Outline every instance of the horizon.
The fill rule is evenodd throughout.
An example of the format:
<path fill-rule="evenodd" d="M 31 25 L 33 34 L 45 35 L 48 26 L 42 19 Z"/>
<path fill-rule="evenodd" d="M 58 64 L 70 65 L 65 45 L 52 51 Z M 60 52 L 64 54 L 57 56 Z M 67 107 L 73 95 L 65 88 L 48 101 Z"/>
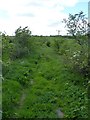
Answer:
<path fill-rule="evenodd" d="M 0 31 L 2 32 L 6 32 L 7 35 L 9 35 L 13 36 L 15 32 L 15 30 L 21 26 L 22 27 L 26 27 L 27 25 L 32 33 L 32 35 L 45 36 L 63 35 L 67 35 L 67 32 L 64 26 L 61 21 L 65 18 L 67 18 L 69 14 L 75 14 L 81 12 L 79 11 L 83 11 L 86 16 L 88 16 L 88 4 L 89 0 L 66 0 L 68 1 L 62 0 L 47 0 L 49 1 L 43 0 L 44 1 L 40 0 L 22 0 L 22 2 L 17 0 L 11 1 L 13 0 L 7 0 L 9 1 L 4 0 L 2 1 L 0 0 L 0 20 L 1 26 Z"/>

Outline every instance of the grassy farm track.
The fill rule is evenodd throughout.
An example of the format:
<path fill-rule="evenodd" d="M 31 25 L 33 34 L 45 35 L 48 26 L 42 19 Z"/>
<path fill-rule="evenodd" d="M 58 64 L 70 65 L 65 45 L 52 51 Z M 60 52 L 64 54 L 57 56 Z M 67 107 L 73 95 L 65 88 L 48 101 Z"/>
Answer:
<path fill-rule="evenodd" d="M 86 89 L 82 86 L 77 85 L 72 81 L 76 81 L 79 79 L 83 80 L 82 76 L 69 70 L 69 69 L 64 63 L 64 59 L 62 55 L 56 54 L 56 53 L 53 47 L 53 41 L 48 40 L 52 43 L 48 47 L 47 44 L 37 39 L 36 43 L 34 40 L 34 47 L 35 51 L 31 52 L 31 54 L 27 57 L 22 59 L 18 59 L 14 61 L 11 61 L 9 68 L 9 72 L 5 75 L 6 81 L 11 82 L 9 81 L 13 80 L 13 82 L 17 82 L 16 89 L 16 91 L 12 90 L 11 96 L 13 96 L 12 98 L 15 100 L 13 104 L 10 99 L 9 104 L 9 105 L 8 104 L 6 109 L 4 105 L 4 117 L 9 117 L 13 116 L 15 118 L 57 118 L 62 116 L 58 115 L 56 111 L 60 109 L 64 115 L 64 118 L 74 118 L 74 117 L 78 118 L 87 117 L 87 106 Z M 3 97 L 4 101 L 2 102 L 8 101 L 10 94 L 4 90 L 5 91 Z M 4 86 L 6 85 L 6 87 L 10 88 L 9 84 L 5 82 L 2 84 L 6 84 Z M 7 94 L 7 98 L 5 98 L 6 93 Z M 9 111 L 7 111 L 8 107 L 9 107 Z M 13 84 L 12 82 L 11 85 Z"/>

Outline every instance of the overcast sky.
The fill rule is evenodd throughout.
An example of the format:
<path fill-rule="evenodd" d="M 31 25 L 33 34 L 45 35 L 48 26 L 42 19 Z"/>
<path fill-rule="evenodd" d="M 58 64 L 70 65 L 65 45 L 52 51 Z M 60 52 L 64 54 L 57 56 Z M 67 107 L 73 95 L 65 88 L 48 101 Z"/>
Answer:
<path fill-rule="evenodd" d="M 88 1 L 90 0 L 0 0 L 0 31 L 4 31 L 9 35 L 13 35 L 16 29 L 20 26 L 24 27 L 27 26 L 29 27 L 32 32 L 33 35 L 56 35 L 58 34 L 57 30 L 59 30 L 61 31 L 60 34 L 65 34 L 65 29 L 63 24 L 61 23 L 62 19 L 68 17 L 69 12 L 70 13 L 73 14 L 77 13 L 81 11 L 84 11 L 85 14 L 88 15 Z"/>

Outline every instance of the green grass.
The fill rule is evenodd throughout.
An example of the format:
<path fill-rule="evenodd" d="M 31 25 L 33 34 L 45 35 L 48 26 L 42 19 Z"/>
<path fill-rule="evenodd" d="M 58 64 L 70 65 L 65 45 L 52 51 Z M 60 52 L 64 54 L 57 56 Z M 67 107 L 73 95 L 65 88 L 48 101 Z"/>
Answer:
<path fill-rule="evenodd" d="M 18 106 L 18 102 L 20 98 L 21 94 L 21 89 L 22 91 L 21 86 L 17 81 L 9 80 L 7 80 L 3 82 L 3 93 L 5 94 L 2 95 L 3 99 L 2 103 L 3 105 L 3 109 L 4 113 L 3 111 L 3 116 L 7 117 L 7 118 L 12 116 L 13 112 L 15 107 Z"/>
<path fill-rule="evenodd" d="M 3 117 L 18 117 L 23 118 L 21 117 L 28 118 L 57 118 L 56 110 L 61 107 L 65 118 L 86 118 L 87 116 L 87 91 L 86 87 L 82 86 L 82 84 L 84 80 L 83 76 L 70 70 L 70 69 L 66 63 L 68 63 L 68 61 L 64 59 L 63 55 L 58 54 L 55 50 L 54 47 L 54 40 L 64 39 L 65 38 L 53 37 L 33 37 L 32 40 L 32 49 L 30 55 L 25 58 L 19 59 L 14 60 L 16 61 L 10 61 L 10 63 L 6 63 L 3 70 L 5 71 L 4 77 L 5 81 L 3 83 Z M 74 45 L 75 47 L 71 46 L 74 42 L 68 40 L 62 45 L 62 49 L 67 47 L 66 45 L 68 44 L 68 48 L 67 48 L 68 50 L 70 45 L 71 47 L 69 48 L 74 50 L 73 51 L 77 50 L 77 48 L 80 49 L 78 46 Z M 46 46 L 48 41 L 50 42 L 50 47 Z M 22 101 L 22 105 L 20 105 L 20 101 Z M 3 58 L 3 60 L 6 55 L 6 52 Z M 24 98 L 22 98 L 22 95 L 24 95 Z"/>

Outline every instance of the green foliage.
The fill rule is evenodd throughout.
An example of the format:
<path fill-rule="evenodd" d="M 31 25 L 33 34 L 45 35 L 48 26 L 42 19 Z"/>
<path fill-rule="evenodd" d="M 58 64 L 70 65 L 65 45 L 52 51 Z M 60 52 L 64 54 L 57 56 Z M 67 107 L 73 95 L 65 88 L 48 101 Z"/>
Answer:
<path fill-rule="evenodd" d="M 21 58 L 27 56 L 29 53 L 29 51 L 27 47 L 22 48 L 20 45 L 18 45 L 14 47 L 10 55 L 11 55 L 11 59 L 14 60 L 18 58 Z"/>
<path fill-rule="evenodd" d="M 30 36 L 30 41 L 28 44 L 33 50 L 30 55 L 29 53 L 26 58 L 25 56 L 24 56 L 19 59 L 15 58 L 13 62 L 10 58 L 9 54 L 5 51 L 12 50 L 7 47 L 3 53 L 3 75 L 4 79 L 3 84 L 3 116 L 7 118 L 9 117 L 12 118 L 22 118 L 20 119 L 27 118 L 57 118 L 56 110 L 61 107 L 64 114 L 64 118 L 71 118 L 75 119 L 83 118 L 87 118 L 87 85 L 86 87 L 87 81 L 84 85 L 84 82 L 87 80 L 81 74 L 74 72 L 74 68 L 76 59 L 78 58 L 78 54 L 79 54 L 79 60 L 81 56 L 80 57 L 79 51 L 81 50 L 81 46 L 80 45 L 76 43 L 74 39 L 69 39 L 62 37 L 52 37 L 36 36 L 38 37 L 33 36 L 31 38 Z M 4 45 L 5 47 L 7 43 L 5 41 Z M 88 49 L 84 45 L 85 50 Z M 13 50 L 12 54 L 15 54 Z M 11 43 L 8 42 L 9 46 Z M 71 57 L 73 57 L 73 59 L 72 61 Z M 59 50 L 58 47 L 58 43 L 59 45 Z M 77 58 L 74 57 L 76 55 Z M 7 56 L 7 60 L 5 56 Z M 82 59 L 84 59 L 85 55 Z M 22 50 L 24 49 L 19 48 Z M 47 46 L 50 45 L 50 47 Z M 15 46 L 15 41 L 14 44 Z"/>
<path fill-rule="evenodd" d="M 31 32 L 28 28 L 28 27 L 23 28 L 19 27 L 15 32 L 15 39 L 16 43 L 21 45 L 22 49 L 24 47 L 29 47 L 28 44 L 31 34 Z"/>
<path fill-rule="evenodd" d="M 64 41 L 63 39 L 55 39 L 54 42 L 54 46 L 57 53 L 59 54 L 61 47 Z"/>
<path fill-rule="evenodd" d="M 83 68 L 89 67 L 88 64 L 88 59 L 87 61 L 88 57 L 88 39 L 86 33 L 87 35 L 87 30 L 88 26 L 87 19 L 82 11 L 80 13 L 73 15 L 69 14 L 69 15 L 68 19 L 64 19 L 64 24 L 65 22 L 67 29 L 68 27 L 68 32 L 73 36 L 77 43 L 78 44 L 80 45 L 80 49 L 78 51 L 74 51 L 74 52 L 71 58 L 74 64 L 76 64 L 73 66 L 79 66 L 78 69 L 82 71 Z"/>
<path fill-rule="evenodd" d="M 57 51 L 59 51 L 60 46 L 59 41 L 55 41 L 56 52 Z"/>
<path fill-rule="evenodd" d="M 17 81 L 9 80 L 5 80 L 3 83 L 2 92 L 3 90 L 3 97 L 2 95 L 3 102 L 2 100 L 3 108 L 3 112 L 4 110 L 3 114 L 3 118 L 6 117 L 7 118 L 12 117 L 13 111 L 16 105 L 17 107 L 18 105 L 18 101 L 20 98 L 21 91 L 21 87 L 19 83 Z"/>
<path fill-rule="evenodd" d="M 23 63 L 23 62 L 18 62 L 20 63 L 15 63 L 13 64 L 12 62 L 12 65 L 8 64 L 5 64 L 4 62 L 3 67 L 3 74 L 5 79 L 7 79 L 12 80 L 12 79 L 19 82 L 22 86 L 26 86 L 29 84 L 31 77 L 32 79 L 32 73 L 31 75 L 32 69 L 28 68 L 27 70 L 27 66 L 28 66 L 31 67 L 28 62 L 24 62 L 27 63 L 27 65 L 25 63 L 25 67 Z"/>
<path fill-rule="evenodd" d="M 28 28 L 28 27 L 23 28 L 19 27 L 15 32 L 14 42 L 14 46 L 12 51 L 11 54 L 11 59 L 13 60 L 19 58 L 21 58 L 28 55 L 30 51 L 30 44 L 29 40 L 30 42 L 31 32 Z"/>
<path fill-rule="evenodd" d="M 82 73 L 83 69 L 86 68 L 87 68 L 88 64 L 88 45 L 85 43 L 87 43 L 87 39 L 88 38 L 84 37 L 82 39 L 82 46 L 77 43 L 75 39 L 65 39 L 59 40 L 58 38 L 56 42 L 55 40 L 54 46 L 56 53 L 57 53 L 61 56 L 63 57 L 63 63 L 67 65 L 70 69 L 76 72 Z M 87 71 L 82 74 L 84 75 L 88 74 L 86 73 Z"/>
<path fill-rule="evenodd" d="M 69 15 L 68 19 L 64 19 L 63 21 L 66 25 L 67 29 L 68 27 L 68 32 L 75 38 L 80 45 L 81 45 L 81 43 L 79 39 L 79 37 L 86 34 L 87 32 L 88 22 L 87 24 L 87 19 L 82 11 L 77 14 L 73 14 L 75 15 L 69 14 Z"/>
<path fill-rule="evenodd" d="M 6 34 L 2 35 L 2 50 L 3 48 L 2 53 L 3 54 L 2 57 L 6 62 L 8 58 L 9 61 L 10 57 L 10 54 L 14 46 L 14 44 L 10 42 L 10 37 L 5 35 Z"/>
<path fill-rule="evenodd" d="M 47 41 L 46 45 L 49 47 L 50 47 L 50 41 Z"/>

